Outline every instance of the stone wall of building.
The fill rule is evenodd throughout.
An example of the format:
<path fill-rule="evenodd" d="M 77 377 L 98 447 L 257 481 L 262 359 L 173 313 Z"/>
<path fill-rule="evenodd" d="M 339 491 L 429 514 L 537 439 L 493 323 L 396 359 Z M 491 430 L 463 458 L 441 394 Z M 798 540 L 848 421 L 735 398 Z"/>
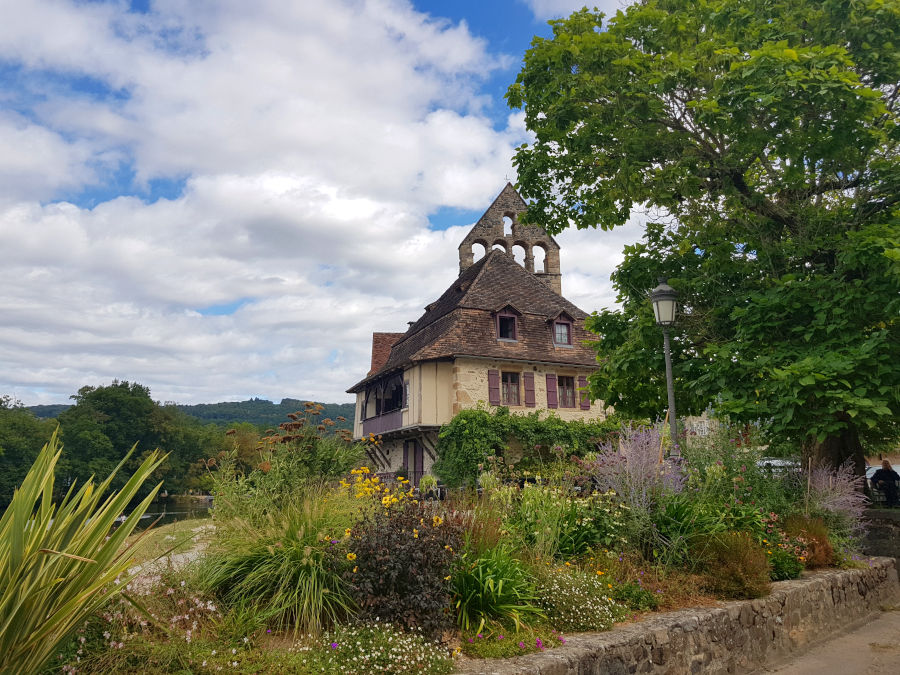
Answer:
<path fill-rule="evenodd" d="M 716 607 L 692 609 L 653 615 L 642 621 L 617 627 L 609 632 L 570 635 L 563 646 L 537 654 L 504 660 L 470 660 L 459 665 L 458 673 L 509 675 L 623 675 L 627 673 L 684 674 L 749 673 L 784 660 L 868 620 L 882 607 L 896 604 L 900 598 L 897 569 L 893 558 L 872 558 L 863 569 L 822 571 L 810 574 L 799 580 L 774 583 L 770 596 L 758 600 L 726 602 Z"/>
<path fill-rule="evenodd" d="M 509 406 L 511 412 L 517 414 L 526 414 L 539 410 L 547 410 L 546 373 L 574 377 L 577 386 L 578 376 L 588 376 L 594 369 L 557 365 L 531 365 L 518 362 L 484 359 L 472 359 L 461 357 L 455 360 L 452 369 L 452 415 L 456 415 L 460 411 L 473 408 L 481 401 L 487 406 L 488 398 L 488 370 L 493 370 L 522 373 L 526 369 L 534 374 L 536 407 L 525 407 L 524 402 L 524 390 L 520 381 L 520 406 Z M 556 408 L 552 410 L 563 420 L 606 418 L 607 407 L 600 401 L 593 401 L 589 410 L 581 410 L 576 394 L 576 408 Z"/>

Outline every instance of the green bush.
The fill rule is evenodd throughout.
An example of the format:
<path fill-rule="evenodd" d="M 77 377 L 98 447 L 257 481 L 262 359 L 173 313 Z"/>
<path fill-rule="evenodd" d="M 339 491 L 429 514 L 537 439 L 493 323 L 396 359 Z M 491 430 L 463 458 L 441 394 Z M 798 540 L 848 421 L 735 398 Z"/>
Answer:
<path fill-rule="evenodd" d="M 425 505 L 406 502 L 386 508 L 377 507 L 353 525 L 348 543 L 353 568 L 346 570 L 344 574 L 363 618 L 388 622 L 411 629 L 422 629 L 428 636 L 437 635 L 452 624 L 449 577 L 453 561 L 462 539 L 462 524 L 454 520 L 443 521 L 441 517 L 433 514 Z"/>
<path fill-rule="evenodd" d="M 118 492 L 108 493 L 112 481 L 131 456 L 133 448 L 102 483 L 86 482 L 77 491 L 74 485 L 58 505 L 53 503 L 54 472 L 61 453 L 55 431 L 50 440 L 43 448 L 0 519 L 0 672 L 30 673 L 38 671 L 56 652 L 58 645 L 66 640 L 86 618 L 124 588 L 124 584 L 114 585 L 113 581 L 126 573 L 136 549 L 122 546 L 155 496 L 161 484 L 155 486 L 116 530 L 112 528 L 153 472 L 166 458 L 155 451 L 150 453 Z"/>
<path fill-rule="evenodd" d="M 623 584 L 615 585 L 611 591 L 611 595 L 614 600 L 632 610 L 641 612 L 650 611 L 654 611 L 658 609 L 659 603 L 657 597 L 649 590 L 636 583 L 628 582 Z"/>
<path fill-rule="evenodd" d="M 537 602 L 545 611 L 550 624 L 562 631 L 602 631 L 609 630 L 615 621 L 624 615 L 623 608 L 611 598 L 608 584 L 598 577 L 577 568 L 555 568 L 544 574 L 537 586 Z"/>
<path fill-rule="evenodd" d="M 503 456 L 510 442 L 515 441 L 524 449 L 522 460 L 526 463 L 542 463 L 563 453 L 581 455 L 596 448 L 597 444 L 613 436 L 621 426 L 621 421 L 615 414 L 602 421 L 563 420 L 552 413 L 536 412 L 525 415 L 511 414 L 505 406 L 491 412 L 482 408 L 462 411 L 441 428 L 437 447 L 438 459 L 433 470 L 448 486 L 455 487 L 465 485 L 474 486 L 480 469 L 490 456 Z"/>
<path fill-rule="evenodd" d="M 698 540 L 692 548 L 692 553 L 696 556 L 705 575 L 705 586 L 713 592 L 729 599 L 746 599 L 762 597 L 770 592 L 770 568 L 765 549 L 745 532 L 726 532 Z"/>
<path fill-rule="evenodd" d="M 208 591 L 216 594 L 229 607 L 240 607 L 249 603 L 264 611 L 278 628 L 292 627 L 296 631 L 317 634 L 324 628 L 353 613 L 354 606 L 348 585 L 341 576 L 346 562 L 341 544 L 345 529 L 352 521 L 355 506 L 346 495 L 308 486 L 305 493 L 276 514 L 270 514 L 265 525 L 254 525 L 239 519 L 231 524 L 226 535 L 205 557 L 198 573 L 201 584 Z"/>
<path fill-rule="evenodd" d="M 791 551 L 777 546 L 769 550 L 769 560 L 771 567 L 770 577 L 772 581 L 779 581 L 799 578 L 804 568 L 804 563 Z"/>
<path fill-rule="evenodd" d="M 498 546 L 479 555 L 471 551 L 464 552 L 458 562 L 452 577 L 452 583 L 458 624 L 462 630 L 480 632 L 485 623 L 492 620 L 507 624 L 511 622 L 518 630 L 524 622 L 542 615 L 533 586 L 522 563 L 514 557 L 506 547 Z"/>

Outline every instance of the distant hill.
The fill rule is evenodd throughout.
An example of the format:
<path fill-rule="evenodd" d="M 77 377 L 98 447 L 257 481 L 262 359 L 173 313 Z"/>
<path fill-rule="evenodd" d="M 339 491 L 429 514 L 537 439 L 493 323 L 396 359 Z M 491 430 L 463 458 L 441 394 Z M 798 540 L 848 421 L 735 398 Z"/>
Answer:
<path fill-rule="evenodd" d="M 57 418 L 62 412 L 71 407 L 71 404 L 47 404 L 43 405 L 27 406 L 26 408 L 32 412 L 37 418 L 46 419 Z"/>
<path fill-rule="evenodd" d="M 288 421 L 287 414 L 305 410 L 304 401 L 286 398 L 277 404 L 265 399 L 254 398 L 246 401 L 188 405 L 175 404 L 177 408 L 189 416 L 205 422 L 219 424 L 224 426 L 246 422 L 263 427 L 275 427 L 282 422 Z M 336 423 L 334 429 L 352 429 L 355 407 L 353 403 L 342 404 L 326 403 L 319 419 L 330 418 Z M 32 405 L 27 407 L 38 418 L 55 418 L 71 406 L 66 404 Z M 346 418 L 345 423 L 338 420 L 339 416 Z"/>
<path fill-rule="evenodd" d="M 304 401 L 286 398 L 277 404 L 265 399 L 254 398 L 246 401 L 236 402 L 224 402 L 209 404 L 177 405 L 177 408 L 188 415 L 204 421 L 226 425 L 247 422 L 260 426 L 276 427 L 282 422 L 288 421 L 287 414 L 305 410 Z M 355 404 L 351 403 L 343 404 L 323 403 L 324 409 L 318 419 L 330 418 L 336 423 L 334 429 L 352 429 L 355 412 Z M 347 420 L 343 423 L 336 418 L 342 416 Z"/>

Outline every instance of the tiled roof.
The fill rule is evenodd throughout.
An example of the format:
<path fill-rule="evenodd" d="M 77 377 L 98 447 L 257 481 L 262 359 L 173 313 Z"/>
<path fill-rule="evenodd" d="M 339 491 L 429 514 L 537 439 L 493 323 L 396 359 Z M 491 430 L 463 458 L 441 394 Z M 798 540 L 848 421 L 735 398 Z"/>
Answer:
<path fill-rule="evenodd" d="M 399 340 L 404 337 L 405 333 L 373 333 L 372 340 L 372 348 L 371 365 L 368 375 L 371 375 L 380 370 L 387 361 L 390 355 L 391 347 Z"/>
<path fill-rule="evenodd" d="M 389 357 L 379 369 L 349 390 L 356 391 L 369 379 L 414 362 L 459 356 L 472 356 L 589 366 L 596 365 L 595 353 L 582 342 L 596 337 L 584 330 L 585 313 L 523 268 L 506 252 L 494 250 L 464 271 L 439 299 L 427 307 L 426 311 L 392 347 Z M 498 341 L 496 332 L 495 312 L 510 304 L 522 315 L 518 319 L 516 342 Z M 560 347 L 553 344 L 552 322 L 563 311 L 575 320 L 572 347 Z"/>

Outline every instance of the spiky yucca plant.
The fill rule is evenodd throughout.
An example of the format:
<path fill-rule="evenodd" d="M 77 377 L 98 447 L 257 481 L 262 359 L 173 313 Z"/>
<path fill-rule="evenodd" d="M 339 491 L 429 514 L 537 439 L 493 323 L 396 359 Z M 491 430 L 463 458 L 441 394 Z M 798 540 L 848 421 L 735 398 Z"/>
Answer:
<path fill-rule="evenodd" d="M 54 654 L 58 646 L 93 612 L 124 586 L 112 583 L 126 571 L 135 551 L 134 546 L 122 547 L 162 484 L 153 489 L 113 533 L 112 528 L 144 483 L 165 458 L 157 451 L 151 452 L 120 491 L 106 495 L 113 478 L 130 456 L 134 447 L 103 483 L 95 484 L 91 478 L 78 489 L 73 485 L 59 505 L 53 503 L 54 470 L 62 451 L 56 432 L 44 446 L 0 520 L 0 672 L 31 673 L 39 671 Z"/>

